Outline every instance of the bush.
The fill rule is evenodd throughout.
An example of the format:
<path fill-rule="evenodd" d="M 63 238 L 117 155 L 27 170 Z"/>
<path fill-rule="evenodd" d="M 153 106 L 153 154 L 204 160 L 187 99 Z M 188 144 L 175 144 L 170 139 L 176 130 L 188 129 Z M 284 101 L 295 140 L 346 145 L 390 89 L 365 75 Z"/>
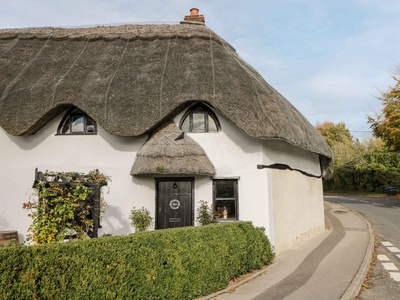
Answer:
<path fill-rule="evenodd" d="M 135 209 L 135 206 L 131 211 L 131 213 L 129 217 L 131 219 L 131 223 L 133 227 L 134 227 L 136 232 L 142 232 L 146 231 L 153 221 L 153 219 L 150 214 L 149 210 L 143 207 L 139 209 Z"/>
<path fill-rule="evenodd" d="M 199 225 L 208 225 L 216 222 L 216 217 L 212 207 L 209 207 L 207 201 L 201 200 L 200 203 L 199 207 L 197 209 L 197 216 L 196 220 L 201 224 Z"/>
<path fill-rule="evenodd" d="M 94 199 L 95 194 L 94 189 L 100 189 L 108 183 L 109 177 L 101 173 L 97 170 L 93 170 L 86 174 L 74 172 L 38 172 L 33 186 L 37 193 L 37 196 L 32 195 L 31 199 L 27 203 L 23 203 L 23 209 L 27 209 L 30 211 L 28 215 L 33 221 L 28 230 L 32 233 L 28 236 L 27 241 L 32 241 L 36 244 L 54 243 L 63 242 L 67 237 L 71 238 L 71 233 L 79 239 L 86 239 L 88 236 L 93 237 L 97 237 L 97 226 L 95 227 L 94 217 L 99 223 L 100 215 L 94 215 L 95 205 L 97 201 L 101 212 L 106 204 L 104 199 Z"/>
<path fill-rule="evenodd" d="M 246 221 L 208 226 L 179 228 L 144 232 L 127 236 L 110 237 L 59 244 L 52 244 L 0 249 L 0 295 L 5 299 L 190 299 L 212 293 L 227 286 L 232 278 L 261 267 L 271 262 L 274 257 L 269 241 L 262 230 L 256 228 Z"/>

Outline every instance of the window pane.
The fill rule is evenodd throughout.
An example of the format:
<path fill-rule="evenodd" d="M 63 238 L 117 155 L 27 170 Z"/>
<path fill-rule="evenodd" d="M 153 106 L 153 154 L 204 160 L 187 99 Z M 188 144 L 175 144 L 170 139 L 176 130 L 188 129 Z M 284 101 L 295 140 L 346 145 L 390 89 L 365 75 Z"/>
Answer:
<path fill-rule="evenodd" d="M 93 119 L 88 116 L 86 118 L 86 122 L 87 126 L 94 125 L 95 123 Z"/>
<path fill-rule="evenodd" d="M 237 185 L 237 179 L 226 179 L 222 180 L 214 179 L 214 205 L 218 218 L 225 219 L 223 218 L 234 219 L 238 219 L 238 208 Z"/>
<path fill-rule="evenodd" d="M 181 119 L 180 125 L 180 129 L 185 132 L 201 133 L 210 132 L 216 132 L 220 129 L 220 125 L 217 117 L 210 108 L 205 105 L 201 103 L 197 103 L 197 104 L 188 109 L 184 115 L 185 119 Z"/>
<path fill-rule="evenodd" d="M 209 115 L 208 116 L 208 132 L 217 132 L 217 127 L 215 122 L 213 118 Z"/>
<path fill-rule="evenodd" d="M 192 132 L 205 132 L 205 114 L 203 113 L 199 113 L 195 112 L 192 114 L 193 120 L 193 125 Z"/>
<path fill-rule="evenodd" d="M 86 118 L 86 132 L 89 133 L 94 133 L 96 132 L 96 128 L 94 120 L 88 116 Z"/>
<path fill-rule="evenodd" d="M 236 182 L 233 180 L 216 180 L 216 185 L 215 183 L 216 191 L 216 198 L 235 198 L 234 183 Z"/>
<path fill-rule="evenodd" d="M 189 129 L 190 131 L 189 126 L 189 121 L 190 117 L 188 116 L 187 116 L 182 124 L 181 129 L 182 131 L 187 133 L 190 132 Z"/>
<path fill-rule="evenodd" d="M 97 133 L 97 127 L 96 122 L 85 113 L 77 108 L 71 108 L 66 114 L 62 122 L 59 126 L 57 130 L 57 134 L 67 135 L 82 134 L 90 134 L 92 135 Z"/>
<path fill-rule="evenodd" d="M 225 218 L 232 218 L 236 219 L 236 201 L 234 200 L 216 200 L 215 203 L 215 208 L 217 213 L 217 217 L 223 219 L 224 217 L 224 211 L 228 212 L 227 213 L 227 217 Z"/>
<path fill-rule="evenodd" d="M 84 117 L 82 116 L 72 116 L 72 121 L 71 132 L 84 132 Z"/>

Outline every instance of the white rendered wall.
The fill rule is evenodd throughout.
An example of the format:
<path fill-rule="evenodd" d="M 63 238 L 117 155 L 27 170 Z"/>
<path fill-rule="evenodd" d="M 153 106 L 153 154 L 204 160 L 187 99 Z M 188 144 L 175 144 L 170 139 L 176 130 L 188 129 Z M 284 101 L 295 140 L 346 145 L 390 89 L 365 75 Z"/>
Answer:
<path fill-rule="evenodd" d="M 271 210 L 273 210 L 273 224 L 271 228 L 276 253 L 278 254 L 283 251 L 291 248 L 324 230 L 324 217 L 323 198 L 322 179 L 306 176 L 297 171 L 283 170 L 275 170 L 271 170 L 271 189 L 272 197 Z M 320 163 L 318 154 L 303 150 L 282 141 L 276 140 L 266 140 L 264 143 L 264 165 L 268 165 L 276 163 L 286 164 L 293 169 L 300 170 L 317 177 L 321 175 Z"/>
<path fill-rule="evenodd" d="M 84 136 L 54 136 L 62 116 L 59 116 L 35 134 L 31 136 L 14 137 L 7 134 L 4 130 L 0 128 L 0 230 L 17 230 L 20 234 L 20 241 L 24 240 L 32 220 L 27 215 L 29 211 L 22 209 L 22 203 L 28 201 L 34 179 L 35 167 L 40 171 L 68 171 L 87 172 L 94 169 L 98 169 L 103 173 L 112 177 L 108 187 L 103 188 L 104 192 L 110 191 L 104 195 L 107 203 L 106 212 L 101 222 L 103 227 L 98 234 L 111 233 L 115 235 L 126 234 L 133 231 L 128 218 L 130 211 L 133 206 L 139 207 L 146 206 L 154 213 L 154 181 L 151 185 L 148 181 L 133 178 L 129 173 L 137 151 L 146 140 L 146 137 L 134 138 L 115 137 L 108 134 L 102 128 L 98 127 L 98 135 Z"/>
<path fill-rule="evenodd" d="M 272 164 L 277 163 L 285 164 L 289 166 L 293 169 L 301 170 L 309 174 L 316 176 L 321 176 L 321 170 L 319 158 L 319 155 L 299 148 L 285 142 L 278 140 L 270 139 L 272 140 L 265 140 L 263 146 L 264 144 L 264 165 L 268 165 Z"/>
<path fill-rule="evenodd" d="M 138 150 L 148 137 L 128 138 L 111 136 L 99 126 L 98 135 L 84 136 L 56 136 L 55 133 L 63 115 L 62 114 L 32 136 L 13 137 L 0 128 L 0 230 L 18 230 L 21 242 L 26 238 L 27 230 L 32 221 L 27 215 L 29 211 L 22 209 L 22 204 L 28 201 L 34 179 L 34 171 L 36 167 L 41 171 L 69 171 L 86 172 L 96 169 L 111 177 L 111 182 L 103 190 L 107 206 L 101 222 L 103 227 L 98 234 L 111 233 L 115 235 L 127 234 L 133 231 L 128 217 L 132 207 L 147 207 L 155 217 L 155 185 L 154 176 L 131 176 L 130 171 Z M 264 226 L 269 234 L 268 188 L 265 183 L 266 173 L 256 169 L 257 164 L 262 163 L 262 143 L 237 131 L 234 126 L 221 117 L 223 132 L 191 135 L 204 149 L 216 168 L 218 177 L 239 177 L 239 199 L 240 219 L 253 221 L 255 226 Z M 195 177 L 194 210 L 196 212 L 200 199 L 212 204 L 212 179 L 207 176 L 182 176 L 181 177 Z M 157 176 L 161 177 L 175 177 L 173 176 Z"/>
<path fill-rule="evenodd" d="M 272 170 L 272 190 L 273 198 L 274 220 L 275 252 L 278 254 L 297 245 L 315 235 L 323 231 L 325 227 L 322 183 L 321 179 L 305 176 L 298 172 L 283 170 Z"/>
<path fill-rule="evenodd" d="M 99 126 L 98 135 L 88 136 L 55 136 L 56 131 L 63 114 L 62 114 L 32 136 L 15 137 L 9 135 L 0 127 L 0 230 L 18 230 L 22 242 L 25 238 L 32 220 L 27 216 L 28 212 L 22 208 L 22 203 L 28 201 L 34 179 L 34 171 L 36 167 L 41 171 L 69 171 L 86 172 L 96 169 L 112 178 L 109 186 L 104 189 L 107 206 L 101 222 L 103 227 L 99 232 L 100 237 L 103 233 L 121 235 L 133 232 L 129 219 L 130 210 L 134 207 L 147 207 L 155 217 L 155 185 L 154 176 L 131 176 L 130 171 L 138 150 L 148 137 L 118 137 L 109 135 Z M 278 214 L 272 212 L 278 210 L 280 214 L 286 215 L 285 201 L 277 204 L 278 199 L 286 197 L 279 191 L 280 183 L 284 186 L 291 180 L 305 180 L 299 172 L 299 178 L 283 176 L 283 183 L 272 179 L 272 170 L 258 170 L 257 165 L 277 162 L 320 175 L 318 155 L 311 153 L 278 141 L 262 141 L 251 138 L 241 132 L 225 118 L 218 115 L 222 128 L 219 133 L 193 133 L 189 134 L 205 151 L 216 168 L 216 178 L 238 178 L 239 204 L 239 219 L 246 221 L 252 221 L 255 226 L 263 226 L 272 243 L 281 235 L 281 223 L 274 224 Z M 205 176 L 182 176 L 181 177 L 195 177 L 194 210 L 195 212 L 201 199 L 212 204 L 212 178 Z M 174 118 L 178 125 L 183 113 Z M 322 195 L 322 191 L 312 191 L 316 195 Z M 308 197 L 305 190 L 301 197 Z M 165 178 L 177 176 L 157 176 Z M 307 186 L 314 183 L 306 181 Z M 318 214 L 317 220 L 321 220 Z M 299 195 L 298 191 L 294 194 Z"/>

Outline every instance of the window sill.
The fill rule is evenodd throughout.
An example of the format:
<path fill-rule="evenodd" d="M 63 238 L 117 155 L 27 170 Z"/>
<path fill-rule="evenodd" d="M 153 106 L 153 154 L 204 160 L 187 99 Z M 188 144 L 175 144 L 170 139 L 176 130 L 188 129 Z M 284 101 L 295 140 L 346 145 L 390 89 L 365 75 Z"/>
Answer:
<path fill-rule="evenodd" d="M 77 136 L 92 135 L 97 135 L 97 133 L 68 133 L 64 134 L 58 133 L 54 135 L 57 136 Z"/>
<path fill-rule="evenodd" d="M 227 218 L 229 219 L 217 219 L 216 222 L 219 223 L 234 222 L 236 222 L 240 221 L 240 220 L 232 218 Z"/>

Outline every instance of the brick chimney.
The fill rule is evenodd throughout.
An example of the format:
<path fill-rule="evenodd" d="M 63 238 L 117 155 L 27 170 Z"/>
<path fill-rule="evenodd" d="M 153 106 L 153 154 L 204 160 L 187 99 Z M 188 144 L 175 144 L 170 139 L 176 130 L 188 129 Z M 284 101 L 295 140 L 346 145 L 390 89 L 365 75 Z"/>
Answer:
<path fill-rule="evenodd" d="M 199 9 L 197 8 L 193 8 L 191 9 L 190 10 L 190 15 L 188 15 L 184 17 L 184 21 L 181 22 L 181 24 L 190 24 L 205 25 L 205 20 L 204 15 L 199 15 Z"/>

